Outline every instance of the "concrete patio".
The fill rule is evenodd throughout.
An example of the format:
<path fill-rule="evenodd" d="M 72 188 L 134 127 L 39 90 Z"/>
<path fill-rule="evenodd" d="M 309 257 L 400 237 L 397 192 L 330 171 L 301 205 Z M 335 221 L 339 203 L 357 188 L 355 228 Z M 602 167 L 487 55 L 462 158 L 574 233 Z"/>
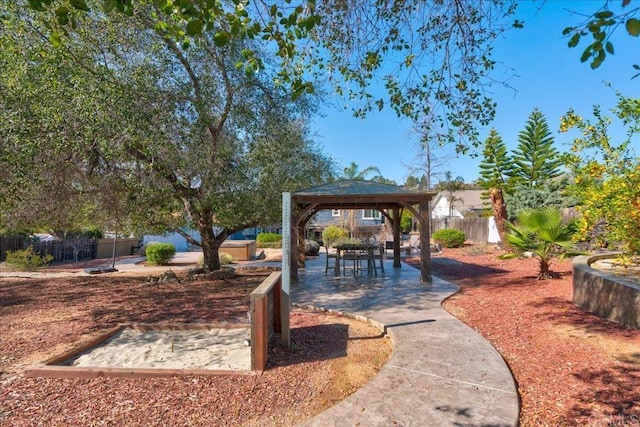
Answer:
<path fill-rule="evenodd" d="M 373 380 L 348 398 L 303 424 L 309 426 L 514 426 L 518 424 L 519 400 L 514 380 L 506 364 L 498 352 L 480 335 L 447 313 L 441 306 L 442 301 L 457 290 L 457 286 L 434 277 L 432 285 L 420 284 L 420 271 L 403 263 L 401 269 L 394 269 L 390 260 L 385 261 L 385 274 L 377 276 L 342 276 L 324 275 L 325 260 L 322 256 L 306 263 L 306 269 L 300 270 L 300 282 L 291 286 L 292 303 L 302 305 L 334 310 L 366 317 L 381 324 L 394 341 L 394 351 L 390 360 Z"/>

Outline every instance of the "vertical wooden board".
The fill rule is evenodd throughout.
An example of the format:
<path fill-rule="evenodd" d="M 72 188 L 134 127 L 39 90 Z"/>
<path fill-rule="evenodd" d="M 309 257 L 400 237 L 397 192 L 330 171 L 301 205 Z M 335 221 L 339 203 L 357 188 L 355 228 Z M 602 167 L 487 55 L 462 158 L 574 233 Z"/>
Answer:
<path fill-rule="evenodd" d="M 256 296 L 254 303 L 253 319 L 254 323 L 252 327 L 252 359 L 251 364 L 252 370 L 262 371 L 265 369 L 267 360 L 267 349 L 268 345 L 267 338 L 267 300 L 266 296 Z"/>
<path fill-rule="evenodd" d="M 281 321 L 281 342 L 283 346 L 288 347 L 290 346 L 290 308 L 289 295 L 283 292 L 281 295 L 281 315 L 280 313 Z"/>
<path fill-rule="evenodd" d="M 282 333 L 282 321 L 281 317 L 282 315 L 281 294 L 282 292 L 281 277 L 272 288 L 274 308 L 274 329 L 275 333 Z"/>
<path fill-rule="evenodd" d="M 401 240 L 400 235 L 400 209 L 395 207 L 394 206 L 393 211 L 393 251 L 394 255 L 393 260 L 393 268 L 401 268 L 400 247 Z"/>
<path fill-rule="evenodd" d="M 420 243 L 421 265 L 421 282 L 426 283 L 432 283 L 431 270 L 430 247 L 429 218 L 430 216 L 429 202 L 421 202 L 419 205 L 419 220 L 421 228 L 420 233 Z"/>

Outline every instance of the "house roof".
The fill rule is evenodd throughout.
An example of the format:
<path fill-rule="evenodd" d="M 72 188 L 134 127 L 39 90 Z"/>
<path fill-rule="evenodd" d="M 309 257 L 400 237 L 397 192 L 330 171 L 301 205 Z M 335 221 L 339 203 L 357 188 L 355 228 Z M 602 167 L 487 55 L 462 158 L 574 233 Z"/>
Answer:
<path fill-rule="evenodd" d="M 487 191 L 483 190 L 459 190 L 452 193 L 454 199 L 453 203 L 453 207 L 463 214 L 467 212 L 488 209 L 492 208 L 489 199 L 481 197 Z M 433 202 L 432 206 L 434 206 L 442 199 L 449 200 L 449 192 L 446 191 L 438 193 Z"/>

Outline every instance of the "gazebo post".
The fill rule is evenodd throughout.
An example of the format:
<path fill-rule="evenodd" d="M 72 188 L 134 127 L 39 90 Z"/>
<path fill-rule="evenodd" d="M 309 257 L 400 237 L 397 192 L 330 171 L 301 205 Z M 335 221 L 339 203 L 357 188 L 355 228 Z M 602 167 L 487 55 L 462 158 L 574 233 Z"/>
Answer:
<path fill-rule="evenodd" d="M 430 253 L 430 216 L 429 201 L 421 201 L 419 204 L 419 216 L 418 218 L 420 226 L 420 244 L 421 266 L 421 283 L 432 283 Z"/>
<path fill-rule="evenodd" d="M 297 226 L 297 235 L 298 239 L 297 242 L 297 254 L 296 254 L 298 261 L 298 269 L 306 267 L 304 249 L 305 251 L 305 241 L 306 237 L 304 231 L 305 222 L 298 218 L 299 223 Z"/>
<path fill-rule="evenodd" d="M 394 255 L 393 268 L 401 268 L 400 243 L 400 224 L 401 226 L 400 209 L 397 207 L 393 207 L 393 249 Z"/>

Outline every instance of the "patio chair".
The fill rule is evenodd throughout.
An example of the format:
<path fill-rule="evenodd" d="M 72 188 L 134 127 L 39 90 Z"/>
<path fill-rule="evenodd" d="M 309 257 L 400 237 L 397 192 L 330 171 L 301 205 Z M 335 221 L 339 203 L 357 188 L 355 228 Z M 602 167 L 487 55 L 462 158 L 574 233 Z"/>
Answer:
<path fill-rule="evenodd" d="M 406 245 L 404 249 L 406 250 L 407 255 L 411 255 L 414 249 L 419 249 L 420 245 L 420 236 L 418 235 L 411 235 L 408 240 Z"/>
<path fill-rule="evenodd" d="M 334 274 L 337 274 L 337 253 L 334 252 L 332 253 L 329 252 L 330 247 L 326 246 L 325 245 L 326 255 L 326 260 L 325 275 L 328 274 L 329 269 L 333 269 L 334 270 Z M 330 262 L 331 258 L 333 260 L 331 264 Z"/>
<path fill-rule="evenodd" d="M 380 264 L 380 269 L 383 275 L 385 273 L 384 268 L 384 260 L 386 253 L 386 246 L 384 242 L 380 242 L 378 249 L 379 258 Z"/>
<path fill-rule="evenodd" d="M 353 266 L 352 270 L 355 277 L 360 270 L 361 272 L 361 260 L 360 251 L 356 250 L 346 250 L 341 253 L 342 265 L 342 274 L 346 274 L 347 261 L 353 261 Z"/>

